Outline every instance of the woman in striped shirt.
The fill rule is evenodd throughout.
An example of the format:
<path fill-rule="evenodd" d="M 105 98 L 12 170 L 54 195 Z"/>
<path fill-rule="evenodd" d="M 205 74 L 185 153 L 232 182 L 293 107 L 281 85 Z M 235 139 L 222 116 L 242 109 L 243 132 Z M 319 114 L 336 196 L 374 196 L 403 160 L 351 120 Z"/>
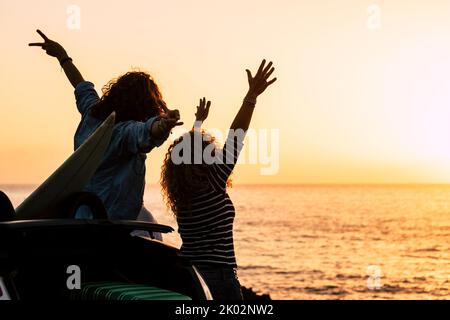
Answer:
<path fill-rule="evenodd" d="M 246 69 L 249 85 L 249 90 L 232 124 L 224 147 L 220 149 L 216 146 L 214 138 L 210 136 L 201 130 L 201 123 L 208 117 L 210 102 L 203 98 L 197 108 L 196 121 L 192 130 L 179 138 L 171 145 L 165 158 L 161 176 L 162 189 L 167 203 L 176 216 L 180 234 L 183 242 L 181 249 L 182 255 L 190 259 L 203 275 L 210 289 L 214 299 L 223 300 L 242 300 L 242 295 L 236 271 L 237 267 L 233 242 L 233 223 L 235 215 L 235 210 L 232 202 L 227 192 L 227 187 L 230 183 L 229 179 L 243 145 L 243 140 L 251 120 L 257 97 L 270 85 L 277 79 L 268 80 L 274 69 L 271 62 L 266 66 L 267 61 L 263 60 L 254 78 L 250 71 Z"/>

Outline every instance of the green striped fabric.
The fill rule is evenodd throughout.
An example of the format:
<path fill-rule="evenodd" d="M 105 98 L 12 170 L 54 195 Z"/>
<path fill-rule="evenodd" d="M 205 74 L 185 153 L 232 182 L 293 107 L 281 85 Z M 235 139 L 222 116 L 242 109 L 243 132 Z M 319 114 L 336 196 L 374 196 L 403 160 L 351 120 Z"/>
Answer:
<path fill-rule="evenodd" d="M 171 291 L 145 285 L 115 282 L 100 282 L 96 283 L 86 283 L 82 285 L 82 289 L 78 293 L 75 299 L 88 300 L 192 300 L 190 297 Z"/>

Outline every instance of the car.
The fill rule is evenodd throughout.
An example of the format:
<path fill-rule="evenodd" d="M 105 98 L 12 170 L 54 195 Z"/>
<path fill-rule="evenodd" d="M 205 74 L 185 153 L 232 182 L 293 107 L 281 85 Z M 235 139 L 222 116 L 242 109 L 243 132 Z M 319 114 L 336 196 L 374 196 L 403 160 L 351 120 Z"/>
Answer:
<path fill-rule="evenodd" d="M 135 221 L 99 219 L 86 220 L 67 218 L 67 213 L 61 214 L 64 218 L 29 220 L 11 220 L 11 213 L 1 214 L 13 207 L 4 201 L 0 208 L 0 214 L 3 218 L 0 224 L 0 299 L 7 300 L 185 300 L 212 300 L 212 296 L 203 278 L 192 264 L 180 255 L 179 249 L 152 237 L 153 232 L 167 233 L 175 231 L 169 226 Z M 141 235 L 147 231 L 149 236 Z"/>

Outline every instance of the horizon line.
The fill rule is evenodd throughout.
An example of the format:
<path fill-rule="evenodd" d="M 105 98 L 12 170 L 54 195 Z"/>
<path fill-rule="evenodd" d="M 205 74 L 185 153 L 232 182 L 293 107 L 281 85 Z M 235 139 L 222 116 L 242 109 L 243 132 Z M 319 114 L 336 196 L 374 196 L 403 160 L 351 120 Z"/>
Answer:
<path fill-rule="evenodd" d="M 278 183 L 233 183 L 233 187 L 236 186 L 450 186 L 450 182 L 348 182 L 350 183 L 344 182 L 322 182 L 318 183 L 308 182 L 282 182 Z M 38 186 L 43 183 L 0 183 L 0 187 L 10 187 L 27 186 L 31 187 L 34 186 Z M 158 183 L 147 183 L 145 187 L 158 186 Z"/>

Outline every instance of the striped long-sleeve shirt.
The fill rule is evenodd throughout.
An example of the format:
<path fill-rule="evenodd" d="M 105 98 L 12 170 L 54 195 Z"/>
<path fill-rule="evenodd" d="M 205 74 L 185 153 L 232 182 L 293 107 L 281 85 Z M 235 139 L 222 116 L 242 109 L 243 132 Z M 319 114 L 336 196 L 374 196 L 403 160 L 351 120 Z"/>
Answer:
<path fill-rule="evenodd" d="M 189 208 L 181 208 L 177 214 L 178 230 L 181 236 L 183 243 L 181 249 L 182 255 L 190 259 L 193 264 L 201 265 L 216 264 L 231 267 L 237 267 L 234 249 L 233 238 L 233 224 L 235 216 L 235 209 L 231 200 L 226 190 L 227 181 L 234 168 L 236 162 L 243 145 L 240 139 L 234 139 L 230 134 L 224 146 L 222 155 L 223 163 L 214 163 L 208 166 L 208 188 L 201 193 L 193 195 Z"/>

